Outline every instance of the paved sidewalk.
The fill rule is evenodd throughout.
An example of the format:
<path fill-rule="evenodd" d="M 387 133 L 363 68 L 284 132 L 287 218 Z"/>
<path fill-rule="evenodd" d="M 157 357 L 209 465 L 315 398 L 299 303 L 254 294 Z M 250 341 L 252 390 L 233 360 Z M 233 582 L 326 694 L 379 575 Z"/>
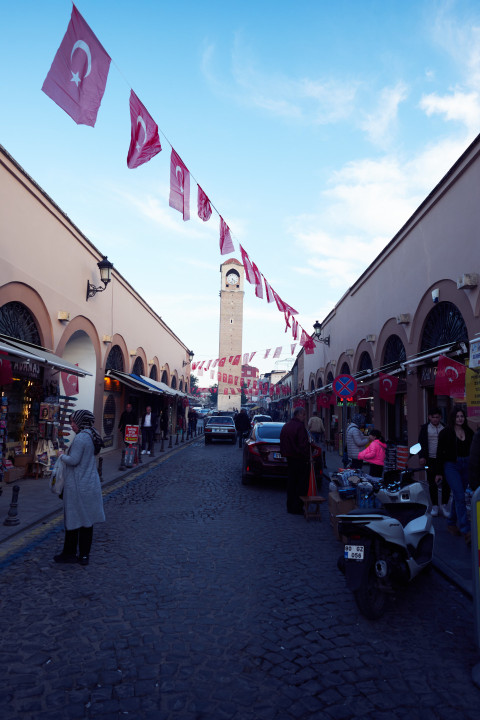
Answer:
<path fill-rule="evenodd" d="M 48 479 L 38 479 L 26 478 L 10 484 L 3 483 L 3 493 L 0 499 L 0 561 L 10 548 L 18 544 L 27 533 L 37 533 L 45 526 L 55 524 L 61 525 L 63 518 L 63 506 L 58 497 L 49 491 Z M 447 520 L 439 517 L 434 519 L 436 534 L 434 560 L 435 567 L 470 596 L 472 595 L 472 550 L 465 545 L 463 538 L 452 537 L 447 531 Z M 121 450 L 116 450 L 103 454 L 103 482 L 104 492 L 108 492 L 112 485 L 119 481 L 128 481 L 129 476 L 137 476 L 138 472 L 174 452 L 179 451 L 197 438 L 175 444 L 176 439 L 174 436 L 171 449 L 166 442 L 164 452 L 160 452 L 160 443 L 155 444 L 155 456 L 142 455 L 142 463 L 126 470 L 119 470 L 121 459 Z M 8 516 L 12 499 L 12 489 L 16 484 L 20 488 L 17 511 L 19 522 L 15 525 L 3 525 Z M 341 459 L 338 453 L 328 451 L 326 455 L 326 475 L 340 467 Z M 324 479 L 323 493 L 327 492 L 327 483 Z"/>
<path fill-rule="evenodd" d="M 3 492 L 0 498 L 0 561 L 8 550 L 8 546 L 16 546 L 26 534 L 40 530 L 42 526 L 59 524 L 63 523 L 63 503 L 55 494 L 50 491 L 48 478 L 24 478 L 12 483 L 0 483 Z M 153 456 L 142 455 L 140 463 L 124 470 L 120 470 L 122 451 L 118 450 L 102 453 L 102 486 L 105 494 L 117 481 L 127 481 L 130 476 L 136 476 L 141 470 L 182 449 L 201 436 L 199 432 L 197 436 L 181 442 L 181 436 L 178 436 L 178 445 L 176 436 L 172 436 L 172 447 L 168 448 L 169 440 L 164 443 L 164 452 L 160 450 L 161 444 L 156 442 Z M 19 486 L 17 508 L 11 508 L 14 486 Z M 3 523 L 12 519 L 19 521 L 13 525 Z M 10 518 L 8 513 L 12 511 L 16 512 L 15 518 Z"/>

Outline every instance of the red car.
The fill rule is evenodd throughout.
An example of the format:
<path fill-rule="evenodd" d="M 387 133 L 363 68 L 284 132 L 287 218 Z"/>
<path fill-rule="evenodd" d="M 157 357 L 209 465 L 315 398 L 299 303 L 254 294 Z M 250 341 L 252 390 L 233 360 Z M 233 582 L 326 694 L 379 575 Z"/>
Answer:
<path fill-rule="evenodd" d="M 280 432 L 285 423 L 275 422 L 259 422 L 253 427 L 249 437 L 244 443 L 242 473 L 242 484 L 247 485 L 252 479 L 265 477 L 282 478 L 287 478 L 287 460 L 280 454 Z M 322 449 L 315 445 L 312 455 L 315 465 L 317 484 L 320 484 L 322 473 Z"/>

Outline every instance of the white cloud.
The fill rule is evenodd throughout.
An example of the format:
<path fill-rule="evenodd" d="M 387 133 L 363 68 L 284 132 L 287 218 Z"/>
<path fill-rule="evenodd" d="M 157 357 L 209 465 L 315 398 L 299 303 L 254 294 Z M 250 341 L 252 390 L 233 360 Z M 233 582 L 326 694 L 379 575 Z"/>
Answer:
<path fill-rule="evenodd" d="M 367 114 L 364 120 L 360 122 L 360 126 L 367 134 L 372 143 L 384 148 L 388 147 L 392 144 L 397 121 L 398 110 L 399 104 L 407 99 L 407 86 L 402 82 L 398 82 L 394 87 L 388 88 L 384 88 L 380 93 L 378 104 L 374 112 Z"/>
<path fill-rule="evenodd" d="M 470 133 L 477 132 L 480 125 L 480 97 L 478 91 L 464 92 L 457 89 L 449 94 L 441 96 L 436 93 L 425 95 L 420 99 L 420 108 L 424 110 L 428 117 L 435 114 L 442 115 L 448 121 L 458 121 L 464 125 Z"/>
<path fill-rule="evenodd" d="M 202 59 L 202 68 L 203 74 L 213 91 L 238 103 L 257 107 L 275 116 L 318 125 L 336 122 L 350 116 L 353 110 L 357 87 L 356 83 L 339 81 L 332 79 L 323 80 L 305 77 L 291 78 L 280 73 L 270 74 L 261 70 L 249 49 L 243 45 L 237 35 L 234 43 L 231 60 L 231 77 L 222 80 L 214 65 L 215 49 L 213 45 L 209 45 L 204 51 Z"/>

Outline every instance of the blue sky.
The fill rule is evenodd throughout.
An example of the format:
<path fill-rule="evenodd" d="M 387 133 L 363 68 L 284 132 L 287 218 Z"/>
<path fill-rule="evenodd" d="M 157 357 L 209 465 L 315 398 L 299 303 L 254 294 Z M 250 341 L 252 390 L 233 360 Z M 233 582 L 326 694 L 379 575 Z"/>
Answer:
<path fill-rule="evenodd" d="M 415 0 L 263 1 L 166 3 L 143 0 L 79 0 L 77 7 L 113 60 L 95 129 L 77 125 L 40 90 L 69 21 L 72 5 L 66 0 L 4 2 L 0 3 L 2 38 L 0 46 L 0 142 L 16 159 L 194 352 L 196 360 L 218 357 L 219 280 L 218 215 L 205 224 L 196 218 L 196 185 L 191 192 L 192 221 L 186 223 L 168 205 L 170 147 L 161 134 L 163 151 L 147 164 L 130 171 L 125 163 L 130 140 L 129 94 L 132 87 L 231 228 L 236 248 L 240 242 L 281 297 L 299 311 L 299 323 L 310 333 L 314 320 L 321 320 L 380 251 L 480 131 L 480 6 L 478 2 Z M 282 345 L 287 358 L 292 340 L 275 305 L 256 299 L 252 286 L 246 284 L 243 351 L 257 351 L 256 361 L 265 349 Z M 257 363 L 262 370 L 272 369 L 271 362 Z"/>

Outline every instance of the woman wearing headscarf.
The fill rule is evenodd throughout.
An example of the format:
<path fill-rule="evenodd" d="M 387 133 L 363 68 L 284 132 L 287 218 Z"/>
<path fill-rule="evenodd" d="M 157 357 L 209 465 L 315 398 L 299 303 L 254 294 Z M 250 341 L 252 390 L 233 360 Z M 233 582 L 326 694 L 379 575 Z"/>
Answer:
<path fill-rule="evenodd" d="M 88 565 L 93 535 L 93 523 L 105 521 L 100 481 L 95 462 L 95 455 L 103 444 L 101 437 L 94 427 L 94 416 L 89 410 L 76 410 L 69 419 L 75 436 L 67 454 L 60 456 L 61 460 L 65 465 L 64 472 L 65 479 L 63 493 L 65 529 L 65 538 L 62 553 L 53 557 L 56 563 L 73 563 L 78 562 L 82 565 Z"/>

